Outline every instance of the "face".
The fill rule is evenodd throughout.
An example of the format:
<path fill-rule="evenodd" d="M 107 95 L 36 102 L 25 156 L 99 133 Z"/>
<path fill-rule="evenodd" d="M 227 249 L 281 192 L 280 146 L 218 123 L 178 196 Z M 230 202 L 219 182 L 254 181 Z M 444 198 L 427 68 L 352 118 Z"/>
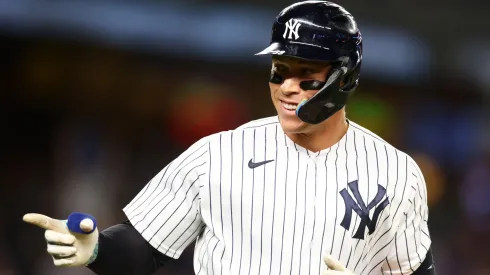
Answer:
<path fill-rule="evenodd" d="M 277 111 L 282 128 L 287 133 L 307 133 L 313 130 L 315 125 L 308 124 L 300 120 L 295 113 L 297 105 L 304 99 L 309 99 L 319 90 L 302 90 L 300 86 L 301 81 L 312 80 L 326 81 L 327 75 L 331 68 L 330 64 L 323 62 L 319 62 L 307 61 L 290 57 L 273 57 L 272 64 L 272 70 L 277 74 L 285 78 L 282 84 L 269 83 L 272 101 Z"/>

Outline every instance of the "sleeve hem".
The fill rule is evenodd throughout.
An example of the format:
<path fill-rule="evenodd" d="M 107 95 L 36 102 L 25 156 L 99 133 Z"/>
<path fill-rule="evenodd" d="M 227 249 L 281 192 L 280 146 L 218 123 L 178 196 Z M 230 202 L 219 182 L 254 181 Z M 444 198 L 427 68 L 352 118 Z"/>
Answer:
<path fill-rule="evenodd" d="M 144 234 L 141 233 L 141 229 L 137 227 L 134 227 L 135 229 L 153 248 L 157 250 L 164 255 L 173 259 L 179 259 L 183 251 L 179 250 L 175 250 L 168 247 L 164 244 L 160 244 L 154 239 L 150 239 L 148 235 Z M 133 224 L 133 219 L 129 217 L 129 215 L 125 212 L 127 211 L 127 207 L 126 207 L 122 209 L 131 224 Z"/>

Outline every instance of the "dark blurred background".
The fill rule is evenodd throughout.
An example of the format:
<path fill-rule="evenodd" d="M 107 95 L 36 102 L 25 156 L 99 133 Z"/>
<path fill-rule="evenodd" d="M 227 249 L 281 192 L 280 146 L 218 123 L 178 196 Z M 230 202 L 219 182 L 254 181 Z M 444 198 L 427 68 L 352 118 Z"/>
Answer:
<path fill-rule="evenodd" d="M 46 253 L 42 230 L 22 223 L 22 215 L 28 212 L 43 213 L 60 219 L 75 211 L 89 212 L 97 217 L 101 230 L 125 218 L 121 210 L 154 175 L 188 146 L 201 137 L 218 131 L 232 129 L 252 119 L 274 115 L 268 89 L 269 58 L 253 56 L 268 44 L 271 25 L 277 13 L 293 1 L 278 0 L 138 1 L 80 0 L 60 1 L 0 0 L 0 215 L 5 218 L 0 227 L 0 275 L 93 274 L 86 268 L 54 268 L 50 256 Z M 360 86 L 348 109 L 350 119 L 370 129 L 415 159 L 426 177 L 430 209 L 430 225 L 438 275 L 490 274 L 489 250 L 490 240 L 490 34 L 489 1 L 460 0 L 402 1 L 367 1 L 339 0 L 340 4 L 356 16 L 363 34 L 365 52 Z M 192 245 L 181 258 L 159 274 L 192 274 Z"/>

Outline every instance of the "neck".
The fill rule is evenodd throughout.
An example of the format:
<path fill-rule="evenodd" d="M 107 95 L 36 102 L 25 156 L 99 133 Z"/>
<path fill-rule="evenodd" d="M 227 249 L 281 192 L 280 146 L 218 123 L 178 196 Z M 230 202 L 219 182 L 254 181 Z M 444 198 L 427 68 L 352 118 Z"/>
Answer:
<path fill-rule="evenodd" d="M 328 148 L 339 142 L 346 133 L 349 126 L 346 120 L 345 110 L 343 109 L 333 115 L 328 119 L 321 123 L 316 125 L 310 125 L 309 131 L 302 133 L 286 133 L 287 136 L 294 142 L 302 147 L 307 149 L 313 152 L 317 152 Z"/>

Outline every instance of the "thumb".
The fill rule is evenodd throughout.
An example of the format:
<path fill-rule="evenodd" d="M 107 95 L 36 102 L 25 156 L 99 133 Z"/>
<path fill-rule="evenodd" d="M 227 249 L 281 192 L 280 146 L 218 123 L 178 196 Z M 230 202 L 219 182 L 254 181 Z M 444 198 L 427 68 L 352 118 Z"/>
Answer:
<path fill-rule="evenodd" d="M 330 255 L 326 255 L 324 256 L 324 260 L 325 264 L 329 267 L 327 268 L 338 271 L 346 271 L 346 268 L 337 260 Z"/>
<path fill-rule="evenodd" d="M 47 216 L 40 214 L 34 213 L 30 213 L 23 216 L 23 221 L 34 225 L 44 229 L 47 230 L 51 230 L 62 233 L 67 232 L 66 226 L 64 222 L 56 219 L 53 219 Z"/>
<path fill-rule="evenodd" d="M 89 234 L 93 232 L 96 228 L 96 219 L 92 216 L 88 214 L 76 212 L 74 212 L 69 215 L 67 222 L 68 229 L 72 232 L 76 233 L 85 234 Z"/>

